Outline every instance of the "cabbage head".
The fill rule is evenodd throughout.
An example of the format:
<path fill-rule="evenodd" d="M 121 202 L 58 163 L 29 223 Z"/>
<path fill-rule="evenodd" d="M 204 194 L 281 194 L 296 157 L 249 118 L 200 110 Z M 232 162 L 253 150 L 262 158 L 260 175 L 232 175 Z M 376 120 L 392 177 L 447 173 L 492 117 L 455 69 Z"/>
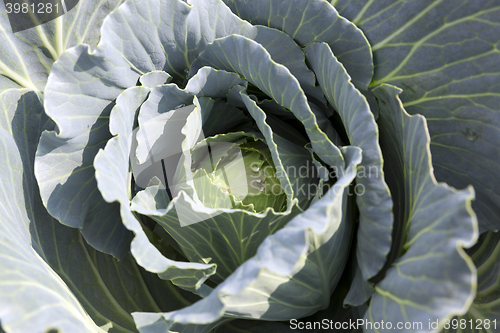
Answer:
<path fill-rule="evenodd" d="M 27 7 L 5 0 L 0 9 L 0 332 L 142 332 L 372 332 L 497 332 L 500 328 L 500 63 L 500 3 L 495 0 L 112 0 L 52 1 L 64 12 L 48 21 L 27 15 L 30 26 L 20 30 L 16 17 Z"/>

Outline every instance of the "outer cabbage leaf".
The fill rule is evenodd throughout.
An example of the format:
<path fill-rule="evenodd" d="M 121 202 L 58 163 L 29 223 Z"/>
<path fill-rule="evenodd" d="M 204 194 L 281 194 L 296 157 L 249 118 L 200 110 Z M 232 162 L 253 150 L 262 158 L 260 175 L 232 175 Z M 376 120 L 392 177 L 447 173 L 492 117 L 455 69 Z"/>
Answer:
<path fill-rule="evenodd" d="M 12 33 L 4 4 L 0 4 L 0 42 L 3 48 L 0 57 L 0 87 L 5 88 L 22 86 L 38 92 L 43 90 L 52 63 L 68 48 L 76 44 L 84 42 L 95 47 L 100 36 L 99 29 L 104 18 L 108 13 L 122 2 L 115 0 L 100 2 L 92 0 L 81 2 L 72 7 L 69 13 L 63 15 L 48 23 L 14 34 Z M 98 244 L 112 253 L 114 249 L 109 249 L 98 240 L 91 238 L 98 228 L 94 225 L 94 230 L 87 229 L 85 235 L 90 242 Z M 112 213 L 102 212 L 100 217 L 104 220 L 113 219 Z M 122 231 L 116 231 L 116 238 L 124 239 L 126 244 L 127 235 Z M 120 248 L 121 243 L 115 238 L 116 247 Z"/>
<path fill-rule="evenodd" d="M 87 245 L 77 230 L 65 227 L 49 215 L 43 206 L 33 173 L 35 152 L 40 134 L 45 129 L 51 129 L 54 125 L 43 112 L 42 104 L 35 93 L 27 90 L 10 89 L 0 94 L 0 133 L 1 137 L 0 156 L 1 179 L 0 236 L 0 320 L 3 328 L 9 332 L 46 332 L 52 329 L 64 332 L 135 332 L 136 328 L 131 316 L 133 311 L 171 311 L 191 303 L 198 298 L 189 295 L 185 297 L 168 282 L 160 280 L 154 275 L 141 269 L 130 255 L 119 262 Z"/>
<path fill-rule="evenodd" d="M 350 22 L 339 15 L 335 9 L 325 1 L 319 0 L 296 0 L 284 2 L 279 0 L 224 0 L 232 10 L 242 18 L 252 23 L 272 27 L 284 31 L 303 47 L 315 42 L 323 42 L 327 43 L 353 78 L 353 82 L 359 89 L 366 89 L 372 78 L 373 70 L 372 52 L 363 32 Z"/>
<path fill-rule="evenodd" d="M 40 188 L 42 199 L 49 213 L 65 225 L 80 228 L 85 239 L 95 248 L 121 258 L 129 251 L 131 233 L 121 225 L 118 204 L 109 205 L 102 198 L 97 188 L 92 165 L 95 154 L 111 137 L 108 127 L 108 117 L 114 100 L 124 87 L 134 85 L 138 78 L 137 73 L 133 72 L 123 58 L 116 54 L 114 63 L 110 67 L 99 55 L 101 51 L 97 49 L 94 55 L 88 56 L 88 46 L 81 45 L 73 48 L 61 56 L 53 66 L 44 94 L 46 113 L 56 122 L 59 132 L 44 132 L 41 137 L 35 163 L 35 172 Z M 114 84 L 109 81 L 104 83 L 93 77 L 103 72 L 118 76 L 120 80 Z M 74 121 L 77 116 L 79 121 Z"/>
<path fill-rule="evenodd" d="M 42 91 L 46 82 L 51 65 L 65 50 L 80 43 L 86 43 L 95 48 L 100 36 L 99 29 L 105 16 L 119 5 L 123 0 L 109 0 L 105 1 L 89 0 L 87 1 L 80 1 L 67 13 L 46 24 L 14 34 L 11 29 L 4 2 L 0 3 L 0 45 L 2 45 L 2 53 L 0 53 L 0 89 L 25 87 L 35 91 Z"/>
<path fill-rule="evenodd" d="M 474 210 L 478 216 L 480 231 L 500 230 L 500 181 L 496 171 L 500 168 L 500 86 L 499 82 L 500 64 L 500 4 L 494 0 L 469 1 L 425 0 L 400 1 L 338 0 L 331 2 L 338 8 L 339 12 L 360 27 L 366 35 L 374 51 L 375 71 L 372 87 L 382 83 L 389 83 L 404 89 L 401 98 L 406 110 L 411 114 L 421 114 L 426 117 L 431 137 L 431 149 L 436 178 L 458 188 L 463 188 L 470 184 L 474 186 L 477 198 L 473 203 Z"/>
<path fill-rule="evenodd" d="M 35 180 L 31 173 L 34 152 L 39 134 L 49 119 L 43 115 L 43 108 L 35 93 L 24 90 L 11 89 L 0 93 L 0 108 L 2 120 L 0 130 L 0 155 L 1 165 L 0 182 L 1 186 L 0 227 L 0 264 L 2 268 L 0 272 L 0 315 L 2 326 L 10 332 L 26 332 L 35 329 L 41 332 L 50 329 L 59 321 L 59 327 L 77 332 L 98 331 L 97 327 L 85 312 L 81 305 L 61 279 L 40 256 L 43 252 L 36 238 L 32 248 L 32 237 L 29 233 L 37 230 L 35 222 L 53 224 L 52 220 L 40 205 Z M 32 132 L 18 126 L 20 121 L 26 121 Z M 35 233 L 34 237 L 40 237 Z"/>
<path fill-rule="evenodd" d="M 205 298 L 189 307 L 173 312 L 161 314 L 155 313 L 134 313 L 134 318 L 141 332 L 171 331 L 186 332 L 207 332 L 215 325 L 228 318 L 250 318 L 268 320 L 284 320 L 306 316 L 328 306 L 331 292 L 337 283 L 346 261 L 353 228 L 350 202 L 347 189 L 355 176 L 356 166 L 361 161 L 361 150 L 354 147 L 345 147 L 343 151 L 348 165 L 334 186 L 305 212 L 296 216 L 282 229 L 267 237 L 260 246 L 255 256 L 244 263 L 231 275 L 221 283 Z"/>
<path fill-rule="evenodd" d="M 383 85 L 373 90 L 380 104 L 379 124 L 381 143 L 385 159 L 392 168 L 387 174 L 395 202 L 402 202 L 397 209 L 397 232 L 394 250 L 398 257 L 392 264 L 381 281 L 376 284 L 374 293 L 364 319 L 373 323 L 389 322 L 395 327 L 398 322 L 422 323 L 422 327 L 403 330 L 407 332 L 433 332 L 436 328 L 429 327 L 428 323 L 438 320 L 441 329 L 447 318 L 466 312 L 473 300 L 476 288 L 476 272 L 472 261 L 462 248 L 470 247 L 476 243 L 478 234 L 476 217 L 471 208 L 471 201 L 474 195 L 471 187 L 458 191 L 442 183 L 437 183 L 433 175 L 429 145 L 430 138 L 425 125 L 425 118 L 421 116 L 410 116 L 404 110 L 398 96 L 401 90 L 393 86 Z M 387 332 L 392 331 L 386 325 L 385 329 L 365 328 L 367 332 Z"/>

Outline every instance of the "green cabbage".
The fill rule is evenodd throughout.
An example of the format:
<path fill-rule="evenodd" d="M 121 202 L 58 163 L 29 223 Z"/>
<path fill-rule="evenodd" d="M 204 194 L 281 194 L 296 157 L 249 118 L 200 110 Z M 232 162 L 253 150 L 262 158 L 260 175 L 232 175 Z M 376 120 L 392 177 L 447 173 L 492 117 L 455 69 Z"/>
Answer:
<path fill-rule="evenodd" d="M 46 23 L 20 31 L 11 2 L 0 3 L 0 323 L 0 332 L 273 332 L 335 330 L 374 332 L 494 332 L 500 327 L 499 274 L 500 184 L 496 173 L 500 168 L 500 24 L 500 6 L 497 1 L 457 0 L 362 1 L 344 0 L 84 0 L 64 5 L 64 13 Z"/>

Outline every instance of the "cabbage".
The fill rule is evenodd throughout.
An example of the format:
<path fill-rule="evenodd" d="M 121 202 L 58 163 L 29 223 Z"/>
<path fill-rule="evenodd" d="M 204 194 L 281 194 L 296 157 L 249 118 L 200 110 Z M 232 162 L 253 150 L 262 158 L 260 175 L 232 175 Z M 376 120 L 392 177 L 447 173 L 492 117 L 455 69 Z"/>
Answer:
<path fill-rule="evenodd" d="M 89 0 L 60 4 L 64 12 L 39 18 L 8 2 L 0 5 L 0 106 L 2 117 L 0 124 L 0 332 L 272 332 L 338 330 L 372 332 L 494 332 L 500 324 L 499 267 L 500 188 L 497 173 L 500 162 L 499 4 L 494 1 L 244 0 Z"/>

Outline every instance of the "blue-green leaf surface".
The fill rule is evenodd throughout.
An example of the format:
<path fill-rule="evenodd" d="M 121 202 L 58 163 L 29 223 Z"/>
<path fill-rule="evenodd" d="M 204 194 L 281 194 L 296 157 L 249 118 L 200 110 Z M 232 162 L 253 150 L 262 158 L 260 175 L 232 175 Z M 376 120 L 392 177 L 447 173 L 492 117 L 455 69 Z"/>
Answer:
<path fill-rule="evenodd" d="M 393 86 L 383 85 L 373 90 L 379 102 L 380 110 L 379 120 L 381 143 L 386 161 L 393 166 L 392 174 L 387 174 L 387 178 L 395 178 L 388 184 L 396 184 L 391 187 L 395 202 L 401 202 L 400 213 L 396 222 L 398 227 L 396 252 L 398 257 L 387 271 L 383 279 L 374 287 L 375 291 L 364 319 L 373 322 L 391 322 L 394 327 L 399 322 L 422 322 L 423 328 L 404 329 L 404 332 L 432 332 L 436 331 L 427 324 L 438 320 L 441 329 L 446 319 L 466 312 L 474 297 L 476 288 L 476 271 L 470 258 L 464 251 L 464 247 L 470 247 L 476 242 L 478 234 L 476 217 L 471 208 L 471 201 L 474 195 L 471 187 L 458 191 L 442 183 L 437 183 L 433 175 L 429 145 L 430 138 L 425 125 L 425 118 L 421 116 L 410 116 L 404 110 L 398 96 L 401 90 Z M 383 329 L 367 329 L 366 332 L 391 332 L 387 327 Z"/>
<path fill-rule="evenodd" d="M 114 44 L 128 61 L 140 72 L 144 73 L 154 70 L 163 70 L 178 79 L 183 79 L 185 71 L 204 48 L 215 39 L 233 34 L 240 34 L 255 40 L 268 49 L 275 59 L 286 66 L 296 75 L 307 90 L 312 92 L 316 90 L 314 86 L 314 74 L 306 67 L 301 49 L 286 33 L 263 26 L 253 26 L 232 13 L 228 7 L 220 0 L 193 0 L 186 2 L 179 0 L 164 0 L 144 1 L 126 1 L 120 9 L 112 15 L 115 20 L 106 24 L 102 32 L 104 39 L 117 40 Z M 129 39 L 128 35 L 133 35 L 137 38 Z"/>
<path fill-rule="evenodd" d="M 137 143 L 133 158 L 137 158 L 137 162 L 141 164 L 145 163 L 147 159 L 152 159 L 153 155 L 156 151 L 164 149 L 164 143 L 169 135 L 169 145 L 174 152 L 180 152 L 180 145 L 182 135 L 180 131 L 184 125 L 186 116 L 182 113 L 177 115 L 172 119 L 172 115 L 166 113 L 181 106 L 193 104 L 193 96 L 190 92 L 180 89 L 176 84 L 168 84 L 153 88 L 148 96 L 146 101 L 141 106 L 138 121 L 139 127 L 135 136 Z M 170 117 L 168 122 L 167 124 L 167 117 Z M 150 181 L 146 180 L 146 185 Z"/>
<path fill-rule="evenodd" d="M 105 16 L 122 1 L 85 1 L 77 4 L 68 14 L 60 16 L 51 22 L 15 34 L 11 32 L 5 7 L 1 3 L 0 14 L 0 42 L 4 50 L 0 55 L 0 84 L 2 88 L 23 86 L 35 91 L 42 91 L 46 82 L 48 73 L 53 62 L 68 48 L 78 43 L 86 42 L 94 48 L 99 38 L 99 28 Z M 102 226 L 90 222 L 84 233 L 86 239 L 101 249 L 119 256 L 123 255 L 123 244 L 120 240 L 121 238 L 126 244 L 127 234 L 118 230 L 114 235 L 116 244 L 111 246 L 95 237 Z M 98 214 L 103 221 L 108 221 L 114 219 L 112 211 Z M 71 203 L 61 203 L 66 206 Z M 95 219 L 95 217 L 90 217 L 89 220 Z"/>
<path fill-rule="evenodd" d="M 362 89 L 366 89 L 372 78 L 373 72 L 373 66 L 371 49 L 362 31 L 346 19 L 340 16 L 335 9 L 328 2 L 321 0 L 296 0 L 284 2 L 280 0 L 224 0 L 232 10 L 242 18 L 252 23 L 272 27 L 284 31 L 300 44 L 303 48 L 313 42 L 324 42 L 329 45 L 334 53 L 344 65 L 351 76 L 355 85 Z"/>
<path fill-rule="evenodd" d="M 478 193 L 477 209 L 481 230 L 498 230 L 500 203 L 494 171 L 499 168 L 498 27 L 500 7 L 494 0 L 408 0 L 332 0 L 342 15 L 352 19 L 361 29 L 339 16 L 327 1 L 227 1 L 232 10 L 252 22 L 273 27 L 254 26 L 240 19 L 220 0 L 130 0 L 108 17 L 100 35 L 100 21 L 122 1 L 81 0 L 72 11 L 47 24 L 12 35 L 3 2 L 0 7 L 0 188 L 0 332 L 136 332 L 136 323 L 142 332 L 174 331 L 205 332 L 234 318 L 281 320 L 305 316 L 325 307 L 346 263 L 353 225 L 347 188 L 360 169 L 376 159 L 377 175 L 382 175 L 377 130 L 366 103 L 349 81 L 348 72 L 357 87 L 365 88 L 372 78 L 371 50 L 361 30 L 374 45 L 376 69 L 373 85 L 389 82 L 405 89 L 402 99 L 410 113 L 423 113 L 428 119 L 437 177 L 461 188 L 473 183 Z M 424 120 L 405 115 L 394 87 L 383 86 L 375 90 L 381 105 L 382 142 L 390 167 L 385 170 L 396 205 L 397 238 L 392 255 L 398 258 L 371 290 L 365 280 L 378 272 L 388 250 L 391 219 L 384 219 L 389 209 L 384 182 L 370 183 L 377 195 L 362 194 L 357 202 L 365 211 L 365 223 L 372 215 L 386 224 L 373 228 L 386 238 L 383 246 L 373 246 L 374 232 L 361 243 L 381 260 L 368 261 L 373 274 L 358 273 L 360 300 L 375 292 L 365 319 L 373 322 L 441 320 L 458 314 L 460 319 L 500 319 L 498 299 L 498 236 L 488 232 L 472 256 L 478 268 L 478 296 L 472 303 L 476 273 L 463 247 L 472 246 L 478 233 L 471 207 L 472 190 L 457 191 L 434 181 L 430 159 L 429 139 Z M 300 119 L 318 156 L 339 171 L 338 184 L 303 213 L 291 198 L 286 212 L 253 214 L 232 209 L 206 209 L 189 185 L 172 201 L 158 179 L 152 179 L 147 188 L 132 199 L 130 160 L 150 150 L 135 149 L 133 126 L 138 107 L 140 125 L 182 104 L 194 104 L 191 116 L 179 127 L 185 156 L 197 141 L 196 131 L 218 135 L 234 124 L 234 131 L 251 129 L 250 112 L 269 145 L 275 163 L 283 168 L 310 160 L 312 156 L 284 135 L 291 129 L 277 126 L 278 116 Z M 330 104 L 341 110 L 352 147 L 338 149 L 334 144 L 342 144 L 327 119 L 306 100 L 305 95 L 324 101 L 313 72 L 305 66 L 302 45 L 326 57 L 309 63 L 331 96 Z M 177 239 L 190 262 L 173 261 L 153 245 L 159 230 L 149 231 L 139 213 L 151 216 Z M 258 101 L 248 93 L 246 79 L 280 103 Z M 210 276 L 221 284 L 214 290 L 202 283 Z M 288 175 L 288 186 L 310 181 Z M 343 76 L 341 88 L 334 88 L 333 72 Z M 204 222 L 184 226 L 178 221 L 193 218 Z M 199 298 L 162 279 L 207 298 L 191 306 Z M 189 171 L 190 161 L 186 156 L 180 171 Z M 47 72 L 57 59 L 46 87 Z M 96 249 L 123 258 L 120 262 Z M 358 186 L 367 177 L 358 173 Z M 43 130 L 36 158 L 34 153 Z"/>
<path fill-rule="evenodd" d="M 500 3 L 495 0 L 482 0 L 478 1 L 418 0 L 407 1 L 337 0 L 334 4 L 342 14 L 358 25 L 368 38 L 374 52 L 375 72 L 373 86 L 383 83 L 389 83 L 404 89 L 401 98 L 406 110 L 411 114 L 421 114 L 426 117 L 431 137 L 431 149 L 436 178 L 458 188 L 464 188 L 470 184 L 474 186 L 477 199 L 473 203 L 474 212 L 478 215 L 480 230 L 500 230 L 500 178 L 496 176 L 500 167 L 500 73 Z"/>
<path fill-rule="evenodd" d="M 391 236 L 393 220 L 392 211 L 393 206 L 388 187 L 384 180 L 384 175 L 382 167 L 383 161 L 381 150 L 378 141 L 378 128 L 367 102 L 363 95 L 353 86 L 347 73 L 342 65 L 335 57 L 326 43 L 313 43 L 305 48 L 307 58 L 318 80 L 320 86 L 331 105 L 340 115 L 351 144 L 361 148 L 363 159 L 359 166 L 356 180 L 363 190 L 363 194 L 356 197 L 360 213 L 360 223 L 357 235 L 357 250 L 356 254 L 359 266 L 365 280 L 369 279 L 378 273 L 384 264 L 391 245 Z"/>
<path fill-rule="evenodd" d="M 207 297 L 191 306 L 175 312 L 161 314 L 147 313 L 134 313 L 134 318 L 141 332 L 173 331 L 184 332 L 208 332 L 213 325 L 224 318 L 249 318 L 271 320 L 286 320 L 305 316 L 327 307 L 330 301 L 330 294 L 338 281 L 346 260 L 352 229 L 349 198 L 346 189 L 355 177 L 356 165 L 361 161 L 361 152 L 358 148 L 348 147 L 343 152 L 348 166 L 335 185 L 318 201 L 305 212 L 295 217 L 283 228 L 263 241 L 255 256 L 245 262 L 230 276 L 213 290 Z"/>
<path fill-rule="evenodd" d="M 126 86 L 134 86 L 139 75 L 133 70 L 119 52 L 103 39 L 94 54 L 89 54 L 88 46 L 83 45 L 77 46 L 64 53 L 53 66 L 44 94 L 44 104 L 46 112 L 57 124 L 59 132 L 46 132 L 42 135 L 37 153 L 35 172 L 40 186 L 42 198 L 49 212 L 62 223 L 74 227 L 81 228 L 85 238 L 95 247 L 118 257 L 124 256 L 129 249 L 130 233 L 121 225 L 118 204 L 108 205 L 97 190 L 92 163 L 96 153 L 111 137 L 108 128 L 109 113 L 113 105 L 112 101 Z M 112 63 L 105 61 L 106 56 L 115 59 Z M 111 23 L 112 18 L 105 21 Z"/>
<path fill-rule="evenodd" d="M 10 89 L 0 93 L 0 172 L 1 196 L 0 217 L 0 298 L 0 317 L 3 327 L 9 332 L 42 332 L 55 326 L 76 332 L 98 331 L 98 329 L 66 285 L 42 258 L 43 252 L 37 231 L 35 218 L 40 223 L 54 223 L 40 205 L 36 185 L 32 172 L 34 152 L 39 134 L 48 121 L 47 117 L 43 115 L 42 105 L 35 93 L 27 90 Z M 22 128 L 21 124 L 26 124 L 28 128 Z"/>

